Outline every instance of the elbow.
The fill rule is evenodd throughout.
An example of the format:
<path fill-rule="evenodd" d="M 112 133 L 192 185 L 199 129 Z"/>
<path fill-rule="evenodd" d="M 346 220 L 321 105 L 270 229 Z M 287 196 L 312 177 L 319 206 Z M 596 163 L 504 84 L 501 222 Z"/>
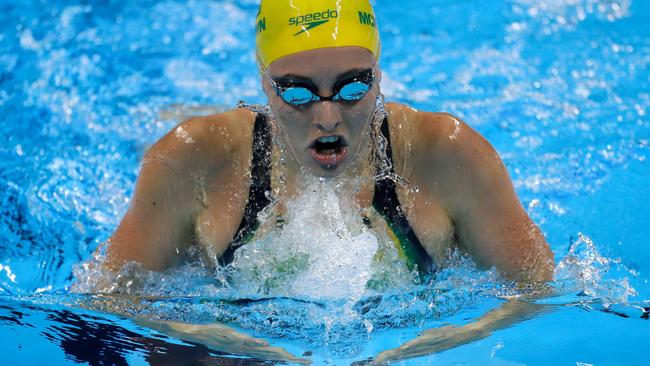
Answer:
<path fill-rule="evenodd" d="M 519 282 L 530 283 L 545 283 L 550 282 L 554 279 L 555 266 L 554 255 L 544 237 L 544 236 L 537 226 L 534 226 L 532 232 L 533 234 L 528 241 L 527 250 L 522 251 L 523 257 L 521 268 Z"/>
<path fill-rule="evenodd" d="M 543 252 L 539 255 L 540 259 L 535 271 L 537 274 L 536 276 L 538 280 L 537 282 L 549 282 L 553 280 L 554 276 L 555 269 L 555 265 L 554 256 L 548 245 L 545 243 Z"/>
<path fill-rule="evenodd" d="M 511 271 L 507 273 L 503 273 L 505 277 L 524 285 L 529 284 L 541 284 L 551 282 L 554 277 L 555 267 L 554 256 L 545 240 L 538 250 L 531 250 L 524 258 L 521 265 L 517 267 L 516 271 Z"/>

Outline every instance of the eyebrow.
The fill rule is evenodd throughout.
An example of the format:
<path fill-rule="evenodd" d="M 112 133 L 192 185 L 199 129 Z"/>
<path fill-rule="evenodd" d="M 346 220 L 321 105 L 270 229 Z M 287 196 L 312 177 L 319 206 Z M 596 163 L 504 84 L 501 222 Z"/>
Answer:
<path fill-rule="evenodd" d="M 274 81 L 279 83 L 286 82 L 298 82 L 307 84 L 315 87 L 316 86 L 313 80 L 308 77 L 290 73 L 277 77 L 272 77 Z M 355 75 L 372 70 L 371 68 L 356 68 L 345 71 L 336 77 L 335 85 L 338 82 Z"/>

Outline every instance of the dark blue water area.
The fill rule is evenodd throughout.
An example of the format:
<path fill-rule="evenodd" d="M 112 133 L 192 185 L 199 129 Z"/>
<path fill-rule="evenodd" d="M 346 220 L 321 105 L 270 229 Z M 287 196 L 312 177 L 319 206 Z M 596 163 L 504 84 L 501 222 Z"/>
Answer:
<path fill-rule="evenodd" d="M 247 365 L 273 365 L 273 362 L 249 358 L 245 359 L 211 350 L 199 344 L 181 342 L 134 325 L 125 319 L 113 316 L 59 306 L 37 305 L 32 302 L 10 301 L 1 300 L 0 305 L 0 327 L 3 335 L 1 348 L 3 365 L 32 365 L 45 363 L 49 365 L 74 365 L 78 364 L 99 365 Z"/>
<path fill-rule="evenodd" d="M 382 89 L 388 101 L 404 102 L 422 110 L 452 112 L 484 135 L 501 154 L 524 207 L 543 230 L 560 266 L 554 284 L 562 296 L 547 301 L 555 304 L 551 311 L 458 348 L 403 363 L 407 365 L 435 364 L 538 365 L 558 364 L 647 365 L 643 341 L 649 338 L 650 260 L 648 215 L 650 171 L 650 71 L 650 2 L 640 0 L 512 1 L 442 1 L 376 2 L 376 14 L 382 37 Z M 247 365 L 271 363 L 226 355 L 168 337 L 107 312 L 84 310 L 68 293 L 74 266 L 85 260 L 111 234 L 127 208 L 143 152 L 184 117 L 232 107 L 240 100 L 263 103 L 255 62 L 252 24 L 258 1 L 211 1 L 167 2 L 0 1 L 0 188 L 0 360 L 6 365 L 50 364 L 54 365 L 191 364 Z M 501 300 L 467 290 L 472 301 L 448 303 L 451 308 L 436 315 L 419 308 L 400 318 L 401 300 L 386 300 L 389 317 L 381 313 L 366 316 L 376 327 L 370 333 L 358 322 L 327 339 L 319 321 L 303 321 L 310 306 L 279 300 L 263 306 L 205 308 L 191 301 L 161 301 L 158 307 L 168 313 L 184 309 L 198 320 L 205 315 L 235 319 L 232 325 L 298 354 L 311 350 L 315 364 L 349 364 L 405 342 L 426 327 L 464 323 L 495 307 Z M 290 309 L 282 330 L 264 330 L 264 316 L 275 316 L 273 306 Z"/>

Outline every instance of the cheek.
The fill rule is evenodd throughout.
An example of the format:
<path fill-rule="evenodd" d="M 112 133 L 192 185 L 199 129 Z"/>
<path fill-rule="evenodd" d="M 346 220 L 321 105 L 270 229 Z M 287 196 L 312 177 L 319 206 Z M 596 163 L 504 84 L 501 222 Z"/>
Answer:
<path fill-rule="evenodd" d="M 303 128 L 306 124 L 305 117 L 294 108 L 283 102 L 271 105 L 271 108 L 279 126 L 285 135 L 290 137 L 299 136 L 305 133 Z"/>
<path fill-rule="evenodd" d="M 301 116 L 291 112 L 283 113 L 276 114 L 276 119 L 281 131 L 283 139 L 290 149 L 294 151 L 302 148 L 307 136 L 309 133 L 309 125 L 306 121 L 300 120 Z"/>
<path fill-rule="evenodd" d="M 353 105 L 349 111 L 355 115 L 355 118 L 367 118 L 374 110 L 376 104 L 378 92 L 374 89 L 371 89 L 360 101 Z"/>
<path fill-rule="evenodd" d="M 358 131 L 364 130 L 370 122 L 372 114 L 374 110 L 375 104 L 375 98 L 369 95 L 351 108 L 348 112 L 348 119 L 350 122 L 349 126 L 351 130 Z"/>

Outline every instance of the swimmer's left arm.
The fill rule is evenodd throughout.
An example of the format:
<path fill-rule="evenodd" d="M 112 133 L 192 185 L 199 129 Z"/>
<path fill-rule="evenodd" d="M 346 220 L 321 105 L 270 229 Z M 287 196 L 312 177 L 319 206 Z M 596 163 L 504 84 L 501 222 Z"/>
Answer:
<path fill-rule="evenodd" d="M 457 234 L 461 248 L 469 254 L 480 268 L 489 268 L 494 266 L 505 278 L 522 283 L 544 282 L 552 280 L 554 266 L 553 255 L 541 231 L 529 217 L 518 199 L 507 171 L 496 151 L 483 137 L 459 119 L 447 114 L 429 114 L 425 118 L 435 119 L 424 124 L 434 125 L 435 131 L 426 131 L 434 141 L 429 143 L 431 158 L 435 161 L 436 169 L 429 169 L 428 184 L 442 184 L 447 206 Z"/>
<path fill-rule="evenodd" d="M 472 323 L 460 326 L 447 326 L 425 330 L 417 337 L 395 348 L 384 351 L 375 356 L 369 364 L 374 365 L 385 365 L 402 360 L 429 355 L 447 350 L 488 337 L 494 331 L 506 328 L 534 317 L 542 313 L 552 310 L 552 306 L 539 304 L 522 300 L 509 300 L 497 308 L 485 314 Z"/>
<path fill-rule="evenodd" d="M 419 152 L 417 168 L 427 191 L 439 194 L 448 208 L 462 247 L 470 254 L 479 267 L 495 267 L 504 277 L 522 283 L 538 283 L 541 289 L 546 289 L 540 282 L 551 281 L 554 267 L 553 256 L 541 232 L 528 216 L 519 202 L 505 167 L 493 147 L 481 136 L 460 120 L 448 114 L 421 113 L 415 136 L 415 149 Z M 370 364 L 379 365 L 440 352 L 487 337 L 494 331 L 508 327 L 549 310 L 550 306 L 537 304 L 522 298 L 510 300 L 471 323 L 460 326 L 450 326 L 426 330 L 421 335 L 397 347 L 378 354 Z M 546 290 L 533 297 L 544 296 Z"/>

